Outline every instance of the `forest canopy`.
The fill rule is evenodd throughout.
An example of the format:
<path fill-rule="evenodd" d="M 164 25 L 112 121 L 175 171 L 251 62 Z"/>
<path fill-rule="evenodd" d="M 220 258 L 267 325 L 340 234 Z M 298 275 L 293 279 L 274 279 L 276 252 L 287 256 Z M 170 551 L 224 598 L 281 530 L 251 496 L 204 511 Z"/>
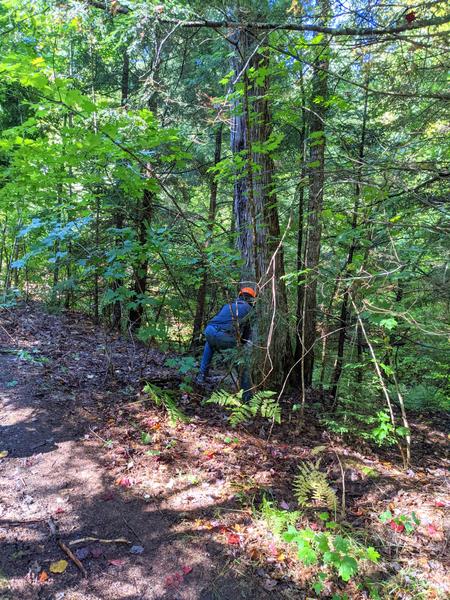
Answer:
<path fill-rule="evenodd" d="M 258 324 L 253 361 L 255 385 L 277 391 L 300 390 L 303 405 L 310 387 L 334 410 L 326 425 L 338 433 L 359 432 L 365 423 L 386 424 L 390 437 L 408 437 L 407 410 L 436 410 L 448 406 L 448 313 L 450 293 L 448 269 L 448 34 L 450 18 L 446 2 L 311 1 L 157 2 L 136 0 L 54 1 L 1 0 L 0 5 L 0 282 L 4 306 L 19 299 L 41 299 L 51 308 L 81 311 L 107 326 L 151 344 L 193 354 L 199 349 L 204 325 L 223 303 L 232 300 L 243 283 L 258 288 Z"/>

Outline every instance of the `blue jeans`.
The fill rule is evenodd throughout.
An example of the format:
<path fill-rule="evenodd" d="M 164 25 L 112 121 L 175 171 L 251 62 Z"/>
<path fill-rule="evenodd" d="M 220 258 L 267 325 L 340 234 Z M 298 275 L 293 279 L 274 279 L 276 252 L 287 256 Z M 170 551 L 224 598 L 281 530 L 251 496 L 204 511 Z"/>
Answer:
<path fill-rule="evenodd" d="M 206 341 L 200 367 L 200 373 L 207 376 L 214 352 L 229 349 L 238 348 L 237 339 L 232 335 L 224 331 L 219 329 L 213 325 L 208 325 L 205 330 Z M 250 370 L 247 361 L 247 356 L 246 361 L 240 368 L 240 386 L 243 391 L 243 400 L 247 402 L 251 399 L 252 395 L 251 389 L 252 385 Z"/>

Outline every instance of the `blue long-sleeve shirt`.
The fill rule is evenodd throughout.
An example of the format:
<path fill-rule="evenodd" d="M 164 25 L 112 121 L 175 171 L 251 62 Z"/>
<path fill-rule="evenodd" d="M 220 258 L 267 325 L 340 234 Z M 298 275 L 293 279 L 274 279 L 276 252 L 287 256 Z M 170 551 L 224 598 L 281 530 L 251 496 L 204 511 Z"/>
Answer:
<path fill-rule="evenodd" d="M 224 305 L 216 316 L 208 322 L 208 325 L 212 325 L 230 334 L 243 341 L 249 341 L 251 338 L 251 329 L 250 316 L 253 309 L 249 303 L 239 298 L 231 303 Z"/>

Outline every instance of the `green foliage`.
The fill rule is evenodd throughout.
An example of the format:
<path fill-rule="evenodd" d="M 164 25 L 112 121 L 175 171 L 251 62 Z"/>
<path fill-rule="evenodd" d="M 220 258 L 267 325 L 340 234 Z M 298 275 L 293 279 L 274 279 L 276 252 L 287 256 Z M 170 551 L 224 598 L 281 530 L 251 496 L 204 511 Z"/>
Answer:
<path fill-rule="evenodd" d="M 379 520 L 383 523 L 393 523 L 400 527 L 401 531 L 404 527 L 405 532 L 409 534 L 413 533 L 418 525 L 420 525 L 420 521 L 413 510 L 410 515 L 406 514 L 401 514 L 394 517 L 390 510 L 387 510 L 379 515 Z"/>
<path fill-rule="evenodd" d="M 156 406 L 164 408 L 168 414 L 170 422 L 175 425 L 179 422 L 188 422 L 188 418 L 177 405 L 176 402 L 170 393 L 151 383 L 147 383 L 142 390 L 146 393 Z"/>
<path fill-rule="evenodd" d="M 287 527 L 296 525 L 301 516 L 301 511 L 290 511 L 278 508 L 275 502 L 268 499 L 264 494 L 261 504 L 256 512 L 256 516 L 262 519 L 273 534 L 277 536 L 281 536 L 282 532 L 286 530 Z"/>
<path fill-rule="evenodd" d="M 287 542 L 296 544 L 298 552 L 298 557 L 306 566 L 317 565 L 330 568 L 337 573 L 340 578 L 346 582 L 353 578 L 357 573 L 361 561 L 366 561 L 377 563 L 380 556 L 374 547 L 365 547 L 358 544 L 351 538 L 326 531 L 315 531 L 309 528 L 299 530 L 290 525 L 282 537 Z M 326 575 L 322 574 L 313 586 L 315 590 L 322 590 Z M 327 528 L 333 530 L 339 527 L 336 523 L 327 519 L 326 524 Z"/>
<path fill-rule="evenodd" d="M 293 483 L 293 488 L 294 494 L 299 505 L 303 507 L 314 505 L 325 506 L 332 510 L 336 510 L 337 500 L 336 495 L 327 480 L 326 474 L 319 470 L 321 460 L 319 459 L 314 463 L 311 461 L 306 461 L 299 465 L 299 474 L 295 476 Z"/>
<path fill-rule="evenodd" d="M 179 373 L 183 375 L 193 371 L 196 368 L 197 362 L 195 358 L 191 356 L 185 356 L 179 357 L 170 358 L 165 361 L 165 365 L 169 367 L 178 369 Z"/>
<path fill-rule="evenodd" d="M 242 401 L 243 390 L 233 394 L 224 390 L 220 390 L 213 393 L 206 403 L 216 404 L 224 408 L 230 413 L 229 418 L 230 425 L 234 427 L 246 421 L 250 421 L 258 416 L 279 424 L 281 423 L 281 406 L 275 397 L 277 393 L 270 391 L 260 391 L 256 392 L 248 403 Z"/>

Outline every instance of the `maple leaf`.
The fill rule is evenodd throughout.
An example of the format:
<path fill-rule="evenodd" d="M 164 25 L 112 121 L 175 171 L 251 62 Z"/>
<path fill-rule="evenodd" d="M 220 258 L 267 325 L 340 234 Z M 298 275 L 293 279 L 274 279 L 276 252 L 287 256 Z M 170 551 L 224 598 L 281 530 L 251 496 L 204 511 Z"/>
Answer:
<path fill-rule="evenodd" d="M 432 524 L 429 524 L 427 527 L 427 532 L 431 535 L 435 535 L 439 533 L 439 532 L 436 526 Z"/>
<path fill-rule="evenodd" d="M 185 566 L 182 567 L 182 571 L 184 575 L 187 575 L 192 572 L 193 568 L 190 566 L 185 565 Z"/>

